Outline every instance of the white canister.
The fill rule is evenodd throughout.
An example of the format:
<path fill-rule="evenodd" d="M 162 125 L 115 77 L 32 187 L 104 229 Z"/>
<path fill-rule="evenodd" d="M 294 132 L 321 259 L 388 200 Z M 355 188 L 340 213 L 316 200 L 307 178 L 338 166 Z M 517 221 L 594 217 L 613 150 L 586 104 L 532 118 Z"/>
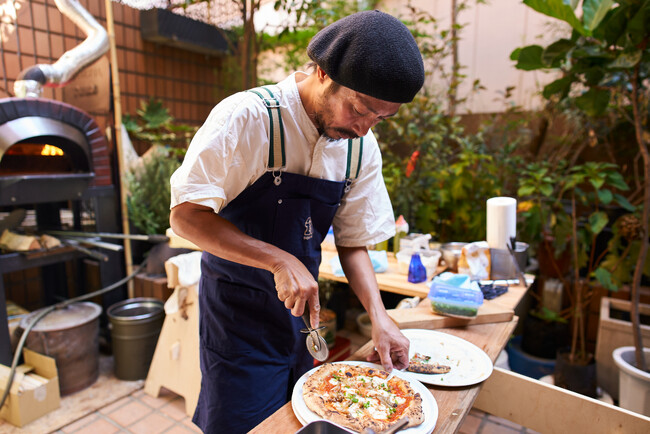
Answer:
<path fill-rule="evenodd" d="M 487 200 L 487 226 L 486 230 L 488 246 L 492 249 L 500 249 L 507 250 L 510 243 L 510 239 L 516 237 L 516 212 L 517 204 L 516 199 L 508 197 L 495 197 Z"/>

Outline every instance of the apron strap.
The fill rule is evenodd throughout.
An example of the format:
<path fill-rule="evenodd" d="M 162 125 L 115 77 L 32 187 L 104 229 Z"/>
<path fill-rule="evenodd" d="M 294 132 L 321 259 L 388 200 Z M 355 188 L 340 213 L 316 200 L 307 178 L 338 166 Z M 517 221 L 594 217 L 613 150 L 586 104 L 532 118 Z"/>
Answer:
<path fill-rule="evenodd" d="M 284 142 L 284 132 L 280 109 L 280 104 L 271 91 L 266 87 L 260 87 L 249 90 L 261 98 L 265 105 L 268 111 L 270 120 L 270 142 L 268 164 L 268 170 L 274 172 L 279 171 L 286 167 L 286 160 Z M 264 91 L 269 94 L 268 98 L 264 95 Z"/>
<path fill-rule="evenodd" d="M 286 159 L 284 141 L 284 132 L 280 109 L 280 103 L 275 97 L 271 90 L 264 86 L 248 90 L 260 97 L 268 110 L 270 121 L 270 143 L 268 165 L 268 170 L 273 172 L 275 185 L 279 185 L 281 172 L 286 166 Z M 351 183 L 358 177 L 360 171 L 363 149 L 363 137 L 348 140 L 348 148 L 347 163 L 345 179 L 346 184 L 345 191 L 349 192 Z M 269 97 L 265 97 L 264 93 L 268 93 Z"/>
<path fill-rule="evenodd" d="M 363 148 L 363 137 L 352 139 L 348 139 L 348 145 L 347 164 L 345 180 L 346 180 L 345 192 L 349 192 L 351 183 L 358 177 L 360 171 Z"/>

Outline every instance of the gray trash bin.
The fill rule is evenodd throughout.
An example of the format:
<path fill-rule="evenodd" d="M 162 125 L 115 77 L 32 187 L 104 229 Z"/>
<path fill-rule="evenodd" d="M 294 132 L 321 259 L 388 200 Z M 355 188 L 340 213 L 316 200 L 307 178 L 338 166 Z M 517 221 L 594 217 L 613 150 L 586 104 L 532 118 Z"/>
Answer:
<path fill-rule="evenodd" d="M 146 378 L 153 356 L 161 329 L 165 318 L 164 303 L 160 300 L 153 298 L 134 298 L 119 302 L 108 308 L 107 313 L 109 318 L 111 333 L 115 375 L 118 379 L 132 381 Z"/>

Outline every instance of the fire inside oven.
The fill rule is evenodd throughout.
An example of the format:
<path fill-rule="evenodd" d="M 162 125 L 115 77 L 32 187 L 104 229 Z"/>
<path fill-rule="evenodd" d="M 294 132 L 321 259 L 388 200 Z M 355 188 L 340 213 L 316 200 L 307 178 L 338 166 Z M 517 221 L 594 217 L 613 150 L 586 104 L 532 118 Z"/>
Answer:
<path fill-rule="evenodd" d="M 74 172 L 74 168 L 71 160 L 61 147 L 47 143 L 44 144 L 31 140 L 28 142 L 15 144 L 7 150 L 0 161 L 0 176 L 8 176 L 24 174 L 36 174 L 57 173 L 62 174 Z"/>
<path fill-rule="evenodd" d="M 90 186 L 97 185 L 95 169 L 98 167 L 106 174 L 104 184 L 110 185 L 109 161 L 104 140 L 95 122 L 84 113 L 70 106 L 53 101 L 33 100 L 22 100 L 11 98 L 0 101 L 0 123 L 0 205 L 14 205 L 50 202 L 82 198 Z"/>

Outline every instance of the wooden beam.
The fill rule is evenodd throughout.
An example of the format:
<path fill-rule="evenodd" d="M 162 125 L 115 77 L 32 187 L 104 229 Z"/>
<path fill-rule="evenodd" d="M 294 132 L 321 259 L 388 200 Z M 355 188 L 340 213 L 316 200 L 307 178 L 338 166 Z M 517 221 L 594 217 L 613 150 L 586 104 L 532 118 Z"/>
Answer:
<path fill-rule="evenodd" d="M 506 370 L 495 368 L 490 378 L 486 380 L 474 404 L 475 408 L 498 417 L 506 419 L 526 427 L 546 434 L 585 433 L 595 434 L 626 433 L 650 433 L 650 418 L 534 379 Z"/>
<path fill-rule="evenodd" d="M 125 153 L 122 141 L 122 119 L 121 100 L 117 54 L 113 13 L 113 2 L 110 0 L 105 0 L 106 14 L 110 53 L 111 77 L 112 81 L 115 131 L 115 138 L 117 153 L 117 159 L 120 184 L 120 197 L 122 224 L 122 233 L 127 236 L 124 240 L 124 253 L 126 270 L 126 274 L 130 276 L 133 272 L 132 253 L 131 240 L 127 237 L 130 233 L 127 199 L 127 187 L 125 177 L 126 168 Z M 127 283 L 127 291 L 129 299 L 134 297 L 134 283 L 132 278 Z"/>

